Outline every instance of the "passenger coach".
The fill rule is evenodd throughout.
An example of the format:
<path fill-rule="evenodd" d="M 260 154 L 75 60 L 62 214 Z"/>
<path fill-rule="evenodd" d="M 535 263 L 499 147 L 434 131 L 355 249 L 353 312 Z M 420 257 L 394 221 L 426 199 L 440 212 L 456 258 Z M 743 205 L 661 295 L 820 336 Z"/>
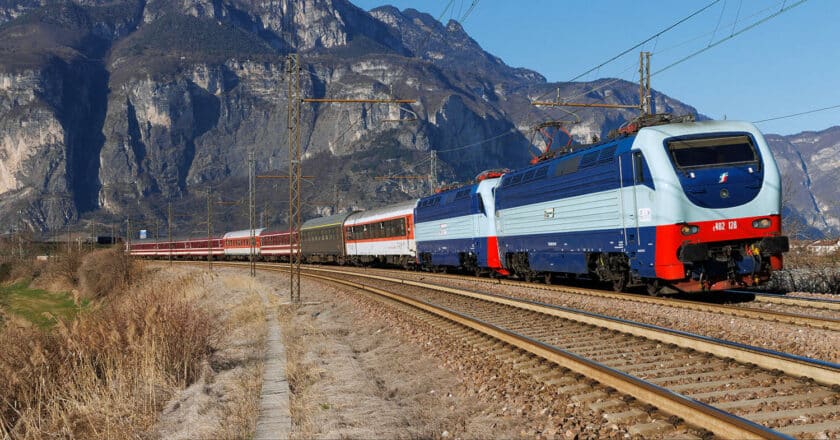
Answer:
<path fill-rule="evenodd" d="M 416 245 L 414 233 L 414 210 L 417 203 L 417 199 L 372 210 L 353 213 L 344 221 L 344 234 L 348 261 L 355 264 L 393 265 L 406 268 L 414 267 L 416 260 Z"/>

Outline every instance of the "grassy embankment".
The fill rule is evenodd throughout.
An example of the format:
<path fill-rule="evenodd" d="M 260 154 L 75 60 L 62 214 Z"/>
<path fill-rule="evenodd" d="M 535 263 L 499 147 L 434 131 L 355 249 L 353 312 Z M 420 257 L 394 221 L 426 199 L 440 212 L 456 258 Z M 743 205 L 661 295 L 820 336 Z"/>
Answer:
<path fill-rule="evenodd" d="M 88 300 L 84 299 L 77 305 L 71 294 L 63 292 L 50 292 L 40 289 L 29 288 L 29 282 L 19 282 L 9 285 L 0 285 L 0 307 L 4 312 L 22 319 L 43 329 L 47 329 L 60 321 L 72 321 L 78 312 L 89 304 Z"/>

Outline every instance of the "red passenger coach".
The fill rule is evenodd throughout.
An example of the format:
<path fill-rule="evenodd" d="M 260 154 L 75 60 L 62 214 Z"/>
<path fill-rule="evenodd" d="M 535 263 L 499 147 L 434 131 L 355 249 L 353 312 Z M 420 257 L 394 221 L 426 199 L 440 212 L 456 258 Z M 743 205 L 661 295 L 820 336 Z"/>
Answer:
<path fill-rule="evenodd" d="M 234 259 L 243 259 L 251 254 L 251 230 L 240 230 L 238 231 L 229 232 L 224 235 L 224 253 L 226 257 Z M 253 230 L 255 240 L 254 251 L 256 256 L 260 256 L 260 237 L 265 228 L 258 228 Z"/>
<path fill-rule="evenodd" d="M 206 238 L 197 238 L 181 240 L 165 241 L 135 241 L 130 244 L 129 253 L 134 256 L 154 258 L 155 257 L 162 258 L 187 259 L 206 259 L 209 252 L 215 259 L 225 254 L 221 237 L 211 237 L 210 239 Z"/>
<path fill-rule="evenodd" d="M 277 261 L 288 261 L 291 253 L 293 243 L 298 247 L 297 235 L 288 231 L 262 231 L 259 236 L 260 249 L 259 253 L 264 260 Z"/>

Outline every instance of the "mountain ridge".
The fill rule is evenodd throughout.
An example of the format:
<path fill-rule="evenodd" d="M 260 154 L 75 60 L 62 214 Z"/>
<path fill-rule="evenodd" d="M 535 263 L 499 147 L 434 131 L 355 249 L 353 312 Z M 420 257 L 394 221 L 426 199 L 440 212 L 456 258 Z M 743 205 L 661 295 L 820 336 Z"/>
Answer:
<path fill-rule="evenodd" d="M 501 59 L 485 51 L 453 20 L 445 25 L 416 10 L 385 6 L 366 12 L 345 0 L 211 1 L 116 0 L 32 1 L 0 3 L 0 198 L 0 221 L 16 225 L 18 212 L 29 230 L 58 230 L 75 223 L 120 222 L 128 216 L 145 225 L 165 220 L 165 203 L 172 201 L 181 212 L 203 212 L 202 201 L 209 187 L 228 196 L 245 195 L 248 151 L 255 154 L 258 172 L 282 172 L 286 165 L 286 74 L 284 56 L 293 48 L 303 59 L 302 94 L 313 97 L 414 98 L 418 103 L 404 106 L 318 104 L 304 107 L 301 122 L 305 172 L 319 179 L 304 192 L 305 216 L 375 206 L 429 192 L 425 180 L 374 179 L 378 176 L 429 174 L 429 151 L 438 151 L 438 174 L 445 181 L 467 180 L 485 168 L 520 167 L 546 143 L 533 130 L 537 122 L 568 116 L 562 111 L 532 107 L 531 99 L 558 93 L 599 102 L 632 103 L 637 99 L 637 84 L 603 79 L 587 83 L 553 83 L 534 70 L 507 66 Z M 568 130 L 579 143 L 600 137 L 635 116 L 631 110 L 594 111 L 586 109 L 575 112 L 579 121 Z M 658 111 L 697 115 L 696 109 L 655 91 L 652 98 Z M 258 200 L 283 199 L 285 182 L 258 186 Z M 263 204 L 267 224 L 284 224 L 285 204 Z M 219 228 L 244 224 L 240 214 L 220 214 Z M 178 225 L 179 230 L 202 229 L 198 217 Z"/>

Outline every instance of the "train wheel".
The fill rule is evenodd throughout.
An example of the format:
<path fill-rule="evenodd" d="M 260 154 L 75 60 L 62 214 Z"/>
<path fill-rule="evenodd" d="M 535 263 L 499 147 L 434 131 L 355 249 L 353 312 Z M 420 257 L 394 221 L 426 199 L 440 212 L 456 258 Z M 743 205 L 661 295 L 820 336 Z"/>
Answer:
<path fill-rule="evenodd" d="M 550 272 L 546 272 L 544 275 L 543 280 L 546 285 L 550 285 L 552 282 L 552 273 Z"/>
<path fill-rule="evenodd" d="M 658 296 L 661 289 L 661 287 L 658 281 L 659 280 L 649 280 L 646 284 L 646 290 L 648 294 L 649 295 L 654 297 Z"/>
<path fill-rule="evenodd" d="M 613 290 L 616 292 L 622 292 L 627 286 L 628 282 L 627 275 L 623 273 L 617 277 L 613 279 Z"/>

